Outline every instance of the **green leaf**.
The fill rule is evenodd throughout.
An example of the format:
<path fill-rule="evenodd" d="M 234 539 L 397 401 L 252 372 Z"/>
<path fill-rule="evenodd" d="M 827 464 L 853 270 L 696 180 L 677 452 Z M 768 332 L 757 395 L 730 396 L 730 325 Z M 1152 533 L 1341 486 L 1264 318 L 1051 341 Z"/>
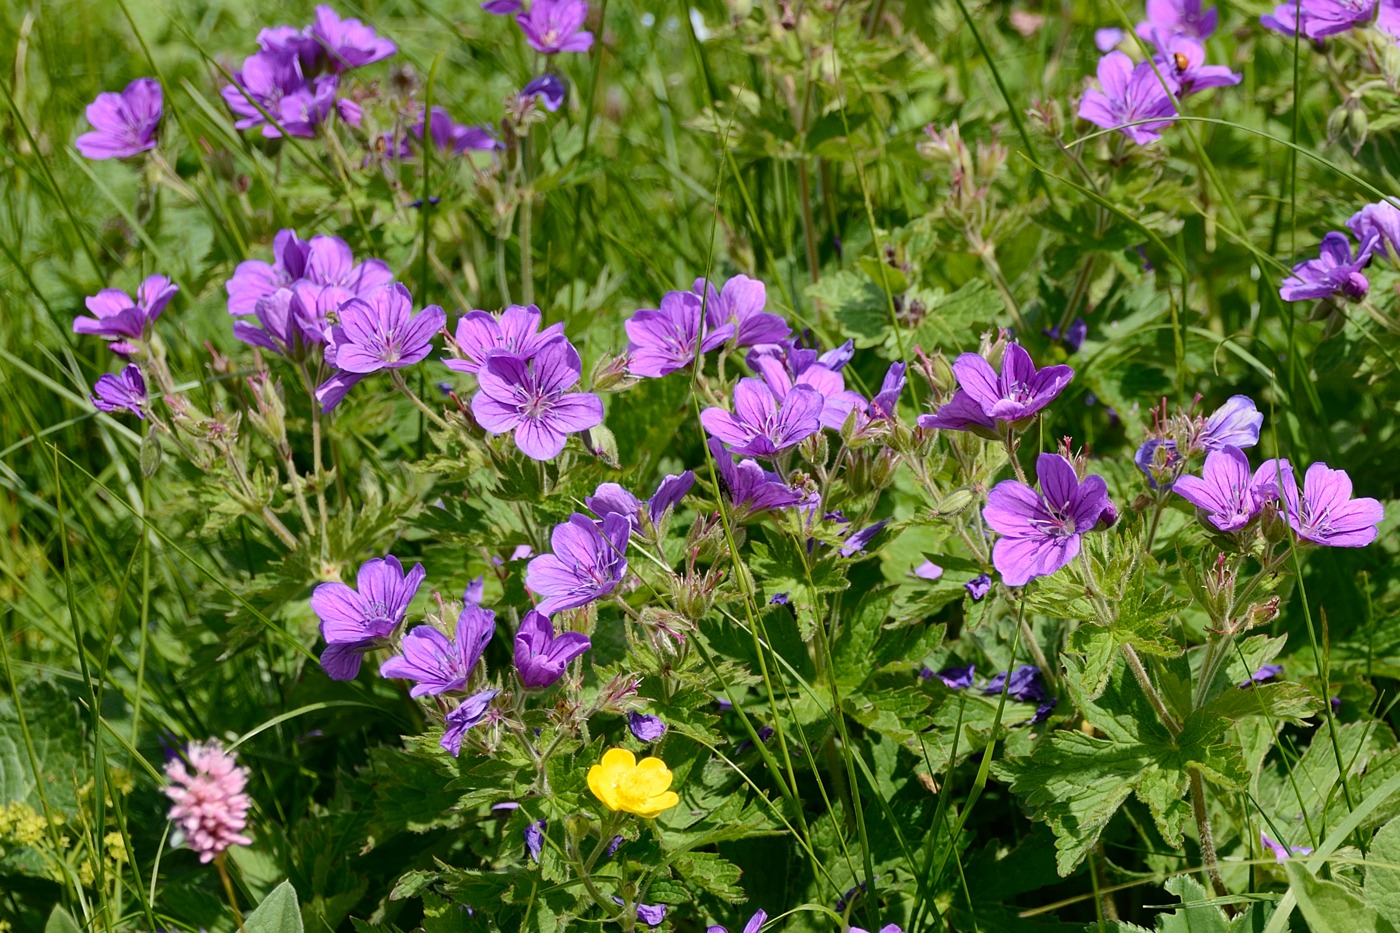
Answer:
<path fill-rule="evenodd" d="M 804 641 L 812 638 L 823 617 L 825 602 L 823 594 L 838 592 L 849 585 L 833 557 L 811 557 L 791 538 L 774 536 L 769 543 L 753 542 L 750 566 L 756 578 L 761 581 L 766 600 L 779 593 L 788 594 L 788 604 L 796 616 L 801 637 Z"/>
<path fill-rule="evenodd" d="M 1316 878 L 1301 861 L 1291 859 L 1284 862 L 1292 890 L 1312 933 L 1397 933 L 1395 926 L 1355 895 L 1337 883 Z"/>
<path fill-rule="evenodd" d="M 1366 903 L 1392 924 L 1400 926 L 1400 818 L 1388 823 L 1377 832 L 1367 853 L 1364 888 Z"/>
<path fill-rule="evenodd" d="M 1248 689 L 1227 689 L 1192 714 L 1215 721 L 1230 722 L 1253 717 L 1263 717 L 1276 722 L 1280 721 L 1303 726 L 1310 716 L 1320 708 L 1320 700 L 1304 685 L 1293 683 L 1271 683 L 1257 685 Z"/>
<path fill-rule="evenodd" d="M 824 277 L 806 289 L 805 295 L 822 305 L 835 319 L 843 336 L 851 338 L 857 348 L 869 348 L 882 343 L 890 327 L 889 303 L 882 290 L 864 274 L 845 270 Z"/>
<path fill-rule="evenodd" d="M 244 924 L 246 933 L 302 933 L 303 926 L 296 892 L 289 881 L 282 881 L 246 919 Z"/>
<path fill-rule="evenodd" d="M 71 915 L 60 905 L 56 904 L 45 925 L 44 933 L 82 933 L 81 928 Z"/>
<path fill-rule="evenodd" d="M 1189 875 L 1178 875 L 1168 880 L 1164 886 L 1167 891 L 1178 896 L 1182 903 L 1181 907 L 1169 914 L 1158 915 L 1158 933 L 1228 933 L 1250 929 L 1250 909 L 1232 919 L 1228 918 L 1221 909 L 1210 902 L 1211 897 L 1203 886 L 1194 878 Z"/>
<path fill-rule="evenodd" d="M 971 280 L 950 294 L 936 298 L 928 297 L 918 290 L 906 296 L 906 302 L 912 303 L 916 299 L 924 303 L 927 309 L 914 331 L 911 343 L 932 352 L 935 348 L 964 348 L 970 337 L 1001 318 L 1005 312 L 1005 306 L 1002 298 L 990 284 L 980 278 Z"/>
<path fill-rule="evenodd" d="M 741 872 L 738 866 L 716 854 L 699 852 L 690 852 L 677 857 L 672 864 L 682 878 L 713 896 L 732 903 L 744 901 L 745 895 L 739 884 Z"/>

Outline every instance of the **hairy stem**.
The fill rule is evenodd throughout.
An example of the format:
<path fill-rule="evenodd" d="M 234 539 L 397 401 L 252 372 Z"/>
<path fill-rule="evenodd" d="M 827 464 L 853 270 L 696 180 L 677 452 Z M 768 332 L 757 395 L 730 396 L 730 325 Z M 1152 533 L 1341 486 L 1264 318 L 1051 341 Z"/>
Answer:
<path fill-rule="evenodd" d="M 1217 897 L 1225 897 L 1229 893 L 1219 872 L 1219 863 L 1206 804 L 1204 783 L 1199 770 L 1192 769 L 1190 773 L 1190 794 L 1204 866 L 1214 891 Z"/>

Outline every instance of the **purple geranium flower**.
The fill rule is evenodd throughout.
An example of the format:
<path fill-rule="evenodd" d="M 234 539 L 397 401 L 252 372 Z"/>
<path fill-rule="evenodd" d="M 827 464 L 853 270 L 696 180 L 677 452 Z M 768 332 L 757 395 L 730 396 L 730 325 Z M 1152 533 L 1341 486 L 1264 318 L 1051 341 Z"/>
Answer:
<path fill-rule="evenodd" d="M 692 293 L 671 291 L 662 298 L 659 309 L 640 309 L 624 324 L 629 340 L 628 371 L 635 375 L 647 377 L 661 377 L 689 366 L 705 353 L 720 347 L 734 332 L 734 325 L 702 326 L 701 299 Z"/>
<path fill-rule="evenodd" d="M 628 521 L 632 531 L 636 533 L 640 528 L 639 517 L 642 505 L 639 499 L 619 484 L 610 482 L 606 482 L 599 485 L 593 494 L 584 498 L 584 505 L 601 519 L 610 514 L 619 515 Z"/>
<path fill-rule="evenodd" d="M 635 905 L 637 918 L 647 925 L 653 927 L 659 926 L 664 920 L 667 910 L 666 905 L 647 905 L 639 903 Z M 625 902 L 617 896 L 612 896 L 612 900 L 620 906 L 624 906 Z M 537 4 L 539 0 L 534 0 Z"/>
<path fill-rule="evenodd" d="M 562 676 L 568 664 L 591 648 L 591 640 L 585 635 L 574 632 L 565 632 L 555 636 L 551 621 L 539 611 L 531 610 L 526 613 L 514 640 L 514 662 L 522 682 L 528 688 L 541 688 L 550 686 Z"/>
<path fill-rule="evenodd" d="M 935 413 L 918 416 L 918 425 L 922 428 L 968 431 L 990 438 L 998 438 L 1007 425 L 1018 430 L 1028 426 L 1030 419 L 1059 395 L 1072 379 L 1074 371 L 1067 365 L 1054 365 L 1037 370 L 1028 353 L 1017 344 L 1009 344 L 1004 351 L 1001 374 L 997 374 L 983 357 L 974 353 L 962 353 L 952 366 L 960 387 L 950 400 Z"/>
<path fill-rule="evenodd" d="M 944 570 L 941 566 L 935 564 L 930 560 L 925 559 L 924 562 L 912 571 L 915 576 L 928 581 L 935 581 L 939 579 L 943 576 Z"/>
<path fill-rule="evenodd" d="M 456 123 L 444 108 L 435 106 L 430 111 L 426 120 L 429 136 L 436 147 L 445 152 L 460 154 L 469 150 L 480 151 L 491 151 L 505 147 L 492 133 L 489 127 L 468 125 Z M 425 120 L 420 119 L 408 129 L 414 139 L 423 140 Z"/>
<path fill-rule="evenodd" d="M 131 157 L 155 148 L 163 106 L 162 88 L 153 78 L 139 78 L 129 83 L 122 92 L 101 92 L 86 110 L 87 119 L 94 129 L 77 137 L 74 145 L 85 158 L 96 160 Z"/>
<path fill-rule="evenodd" d="M 300 358 L 306 346 L 324 343 L 330 313 L 339 311 L 340 306 L 354 297 L 348 290 L 334 286 L 321 287 L 302 281 L 292 288 L 281 288 L 272 294 L 258 299 L 254 313 L 261 328 L 245 321 L 234 321 L 233 334 L 239 340 L 295 359 Z"/>
<path fill-rule="evenodd" d="M 736 346 L 741 347 L 775 344 L 780 344 L 789 337 L 792 328 L 780 315 L 766 311 L 766 287 L 762 282 L 741 274 L 729 278 L 719 290 L 703 278 L 694 280 L 693 293 L 704 298 L 706 320 L 712 328 L 731 322 L 735 328 Z"/>
<path fill-rule="evenodd" d="M 1004 688 L 1010 697 L 1020 702 L 1040 703 L 1046 700 L 1045 684 L 1042 671 L 1036 665 L 1023 665 L 1010 672 L 1008 685 L 1008 671 L 1002 671 L 997 674 L 982 688 L 985 695 L 1000 694 Z"/>
<path fill-rule="evenodd" d="M 445 326 L 446 314 L 440 306 L 430 305 L 414 316 L 411 295 L 403 285 L 395 283 L 373 290 L 362 298 L 354 298 L 341 305 L 338 314 L 340 323 L 327 330 L 326 362 L 340 371 L 316 389 L 316 397 L 325 412 L 333 410 L 353 386 L 365 376 L 381 370 L 402 368 L 421 361 L 431 353 L 433 336 Z"/>
<path fill-rule="evenodd" d="M 1373 542 L 1378 534 L 1377 526 L 1384 516 L 1383 506 L 1376 499 L 1368 497 L 1352 499 L 1352 482 L 1345 471 L 1331 469 L 1324 463 L 1313 463 L 1305 474 L 1301 502 L 1294 472 L 1286 460 L 1268 460 L 1256 471 L 1256 477 L 1276 479 L 1276 484 L 1282 487 L 1283 510 L 1298 537 L 1313 544 L 1336 547 L 1363 547 Z"/>
<path fill-rule="evenodd" d="M 283 135 L 302 138 L 314 137 L 316 128 L 328 119 L 337 102 L 338 78 L 334 75 L 322 75 L 310 82 L 281 96 L 275 108 L 269 108 L 277 120 L 276 126 L 270 123 L 264 126 L 262 131 L 263 137 L 274 138 Z"/>
<path fill-rule="evenodd" d="M 564 52 L 587 52 L 593 44 L 593 34 L 582 28 L 588 13 L 588 4 L 582 0 L 533 0 L 528 11 L 517 13 L 516 20 L 530 46 L 538 52 L 548 55 Z"/>
<path fill-rule="evenodd" d="M 349 294 L 333 293 L 340 301 L 350 297 L 364 297 L 375 289 L 393 282 L 393 273 L 383 261 L 373 258 L 357 264 L 348 245 L 338 237 L 317 234 L 308 242 L 299 239 L 292 229 L 284 229 L 275 234 L 273 246 L 274 262 L 270 264 L 257 260 L 242 261 L 225 287 L 229 295 L 228 310 L 234 316 L 254 314 L 258 300 L 284 287 L 298 289 L 299 285 L 314 286 L 318 297 L 312 303 L 319 309 L 325 302 L 320 296 L 320 290 L 333 287 Z"/>
<path fill-rule="evenodd" d="M 1314 851 L 1312 847 L 1298 846 L 1286 846 L 1273 840 L 1261 830 L 1260 837 L 1261 843 L 1273 853 L 1277 862 L 1281 864 L 1289 858 L 1290 854 L 1309 855 Z"/>
<path fill-rule="evenodd" d="M 329 6 L 317 6 L 315 19 L 309 30 L 310 37 L 316 40 L 326 52 L 332 72 L 341 72 L 360 67 L 384 59 L 396 53 L 397 47 L 392 41 L 379 38 L 372 28 L 353 18 L 343 19 Z"/>
<path fill-rule="evenodd" d="M 601 529 L 585 515 L 574 513 L 568 520 L 555 526 L 551 538 L 553 552 L 532 559 L 526 568 L 526 585 L 535 593 L 545 597 L 535 609 L 547 616 L 561 610 L 583 606 L 612 592 L 626 573 L 627 565 L 625 554 L 631 529 L 626 519 L 610 514 L 603 519 Z"/>
<path fill-rule="evenodd" d="M 306 91 L 308 83 L 296 53 L 280 50 L 262 50 L 245 59 L 240 69 L 233 74 L 234 83 L 221 89 L 221 95 L 235 118 L 234 127 L 240 131 L 263 125 L 263 135 L 270 138 L 279 138 L 283 134 L 276 126 L 266 125 L 269 117 L 281 120 L 281 100 L 288 95 Z"/>
<path fill-rule="evenodd" d="M 362 298 L 393 281 L 392 270 L 381 260 L 372 258 L 357 264 L 348 243 L 338 237 L 323 235 L 312 236 L 306 248 L 305 278 L 315 285 L 341 287 Z"/>
<path fill-rule="evenodd" d="M 518 13 L 522 8 L 522 4 L 521 0 L 486 0 L 481 5 L 482 10 L 494 15 L 512 15 Z"/>
<path fill-rule="evenodd" d="M 964 587 L 974 601 L 979 601 L 984 598 L 990 591 L 992 583 L 991 577 L 988 574 L 984 573 L 964 583 Z"/>
<path fill-rule="evenodd" d="M 1263 416 L 1251 398 L 1236 394 L 1229 399 L 1207 419 L 1194 445 L 1198 448 L 1210 451 L 1221 450 L 1227 447 L 1246 449 L 1258 443 Z"/>
<path fill-rule="evenodd" d="M 1293 267 L 1293 275 L 1285 279 L 1280 290 L 1280 295 L 1284 301 L 1297 301 L 1341 295 L 1352 300 L 1364 298 L 1369 289 L 1369 282 L 1361 270 L 1368 264 L 1378 239 L 1375 234 L 1362 241 L 1353 254 L 1350 242 L 1346 234 L 1334 231 L 1326 234 L 1321 243 L 1319 258 L 1305 261 Z"/>
<path fill-rule="evenodd" d="M 553 324 L 541 331 L 542 314 L 536 306 L 510 305 L 498 317 L 481 310 L 470 311 L 457 322 L 455 337 L 456 350 L 463 358 L 452 358 L 443 360 L 449 368 L 460 372 L 477 373 L 489 353 L 495 350 L 503 350 L 526 361 L 531 360 L 541 348 L 564 333 L 564 325 L 560 323 Z"/>
<path fill-rule="evenodd" d="M 863 552 L 865 548 L 888 523 L 890 519 L 886 518 L 874 523 L 854 533 L 847 538 L 839 550 L 840 556 L 849 557 L 857 553 Z"/>
<path fill-rule="evenodd" d="M 328 644 L 319 661 L 333 680 L 352 680 L 358 674 L 363 654 L 384 644 L 402 622 L 408 607 L 425 577 L 425 571 L 420 563 L 405 575 L 399 559 L 390 555 L 369 560 L 359 568 L 356 589 L 339 582 L 321 583 L 314 589 L 310 602 L 311 607 L 321 621 L 321 634 Z"/>
<path fill-rule="evenodd" d="M 293 229 L 282 229 L 275 235 L 273 245 L 274 263 L 270 264 L 259 260 L 247 260 L 240 263 L 225 286 L 229 296 L 228 309 L 231 315 L 247 315 L 255 313 L 257 301 L 276 292 L 279 288 L 288 287 L 305 276 L 310 244 L 299 239 Z"/>
<path fill-rule="evenodd" d="M 551 73 L 546 73 L 532 80 L 523 87 L 518 97 L 522 101 L 532 100 L 539 101 L 548 112 L 555 112 L 562 106 L 567 95 L 567 86 L 563 78 Z"/>
<path fill-rule="evenodd" d="M 1218 11 L 1213 8 L 1205 9 L 1202 0 L 1146 0 L 1147 19 L 1136 26 L 1137 34 L 1142 38 L 1156 43 L 1160 46 L 1165 39 L 1179 35 L 1201 40 L 1210 36 L 1217 29 Z"/>
<path fill-rule="evenodd" d="M 804 386 L 815 390 L 821 395 L 823 404 L 819 418 L 821 427 L 840 431 L 853 409 L 859 407 L 863 413 L 867 403 L 859 394 L 845 389 L 844 375 L 820 364 L 812 364 L 794 378 L 789 370 L 777 356 L 764 355 L 754 358 L 755 368 L 777 401 L 783 403 L 795 386 Z"/>
<path fill-rule="evenodd" d="M 629 712 L 628 719 L 628 726 L 633 735 L 641 742 L 654 742 L 660 739 L 667 731 L 667 726 L 659 717 L 640 714 L 636 712 Z"/>
<path fill-rule="evenodd" d="M 1288 0 L 1276 8 L 1275 13 L 1262 15 L 1259 22 L 1267 28 L 1291 36 L 1296 34 L 1300 28 L 1303 35 L 1313 40 L 1348 31 L 1372 19 L 1377 0 Z"/>
<path fill-rule="evenodd" d="M 125 341 L 143 339 L 149 335 L 150 328 L 179 289 L 167 276 L 151 275 L 141 283 L 134 299 L 120 289 L 103 289 L 98 294 L 85 298 L 85 305 L 94 317 L 80 316 L 73 321 L 74 333 L 96 335 L 119 342 L 120 346 L 114 345 L 113 350 L 130 352 Z"/>
<path fill-rule="evenodd" d="M 720 483 L 732 507 L 740 520 L 765 511 L 793 507 L 804 501 L 804 495 L 785 484 L 777 474 L 763 469 L 755 460 L 747 459 L 735 464 L 732 457 L 719 440 L 711 439 L 707 444 L 716 462 Z"/>
<path fill-rule="evenodd" d="M 742 929 L 741 933 L 757 933 L 766 921 L 768 916 L 765 910 L 760 909 L 751 916 Z M 706 928 L 706 933 L 729 933 L 724 926 L 715 924 Z"/>
<path fill-rule="evenodd" d="M 825 404 L 822 394 L 809 386 L 802 385 L 794 386 L 780 406 L 773 392 L 760 378 L 747 377 L 740 380 L 734 390 L 734 413 L 714 406 L 701 412 L 701 423 L 710 434 L 729 445 L 736 454 L 771 457 L 796 445 L 819 430 L 821 426 L 820 418 Z"/>
<path fill-rule="evenodd" d="M 119 375 L 105 374 L 99 377 L 94 384 L 94 393 L 91 397 L 92 404 L 99 410 L 109 413 L 121 410 L 129 410 L 144 421 L 147 398 L 147 392 L 145 382 L 138 366 L 129 363 Z"/>
<path fill-rule="evenodd" d="M 993 563 L 1008 586 L 1020 586 L 1037 577 L 1049 575 L 1068 564 L 1079 552 L 1081 534 L 1093 529 L 1109 504 L 1105 482 L 1100 476 L 1090 476 L 1081 483 L 1072 464 L 1061 455 L 1044 453 L 1038 457 L 1036 470 L 1041 489 L 1039 493 L 1017 480 L 1004 480 L 991 491 L 983 516 L 991 528 L 1001 534 L 993 549 Z"/>
<path fill-rule="evenodd" d="M 1116 27 L 1104 27 L 1095 30 L 1094 35 L 1095 46 L 1100 53 L 1105 53 L 1117 47 L 1122 41 L 1125 35 L 1123 29 Z"/>
<path fill-rule="evenodd" d="M 1281 675 L 1284 669 L 1282 664 L 1264 664 L 1251 674 L 1249 678 L 1238 685 L 1241 689 L 1253 687 L 1257 684 L 1270 682 Z"/>
<path fill-rule="evenodd" d="M 1168 126 L 1176 116 L 1176 105 L 1150 62 L 1134 63 L 1124 52 L 1112 51 L 1105 55 L 1098 64 L 1097 73 L 1102 90 L 1086 89 L 1078 111 L 1080 118 L 1106 129 L 1118 129 L 1140 146 L 1160 139 L 1162 130 Z"/>
<path fill-rule="evenodd" d="M 459 755 L 462 741 L 466 732 L 485 718 L 491 702 L 500 691 L 496 689 L 488 689 L 466 698 L 452 711 L 446 715 L 446 726 L 440 745 L 455 757 Z"/>
<path fill-rule="evenodd" d="M 1172 490 L 1200 509 L 1209 525 L 1222 532 L 1233 532 L 1244 528 L 1258 515 L 1265 501 L 1276 496 L 1273 466 L 1267 464 L 1252 474 L 1245 454 L 1236 447 L 1229 446 L 1208 452 L 1201 477 L 1186 474 L 1175 481 Z"/>
<path fill-rule="evenodd" d="M 1161 73 L 1175 80 L 1183 97 L 1209 88 L 1235 85 L 1241 83 L 1242 75 L 1233 72 L 1225 65 L 1205 65 L 1205 47 L 1198 39 L 1183 35 L 1176 35 L 1159 44 L 1159 52 L 1156 58 Z"/>
<path fill-rule="evenodd" d="M 1155 490 L 1163 486 L 1170 488 L 1172 484 L 1171 478 L 1180 459 L 1175 441 L 1153 437 L 1149 439 L 1139 446 L 1134 456 L 1134 462 L 1147 478 L 1151 489 Z"/>
<path fill-rule="evenodd" d="M 409 692 L 414 697 L 462 691 L 494 632 L 496 614 L 473 603 L 468 592 L 467 602 L 459 615 L 454 640 L 450 640 L 441 632 L 429 625 L 417 625 L 402 639 L 401 653 L 385 661 L 379 671 L 381 677 L 413 680 L 417 683 Z"/>
<path fill-rule="evenodd" d="M 649 517 L 654 525 L 659 525 L 662 518 L 668 510 L 675 508 L 693 486 L 695 479 L 693 471 L 687 470 L 678 475 L 668 475 L 662 479 L 654 493 L 647 503 Z"/>
<path fill-rule="evenodd" d="M 942 669 L 933 675 L 950 689 L 955 690 L 965 689 L 973 685 L 975 674 L 975 664 L 969 664 L 959 667 L 955 666 Z"/>
<path fill-rule="evenodd" d="M 488 354 L 477 374 L 479 389 L 472 399 L 472 413 L 483 428 L 494 435 L 513 431 L 516 445 L 527 456 L 536 460 L 551 460 L 561 452 L 569 434 L 588 430 L 603 423 L 602 401 L 595 394 L 567 392 L 581 377 L 581 360 L 575 348 L 562 336 L 541 345 L 532 358 L 525 359 L 501 349 Z"/>
<path fill-rule="evenodd" d="M 1348 220 L 1346 225 L 1359 242 L 1374 241 L 1373 253 L 1389 256 L 1393 263 L 1400 254 L 1400 207 L 1388 200 L 1365 206 Z M 1395 9 L 1400 12 L 1400 3 Z"/>
<path fill-rule="evenodd" d="M 547 825 L 547 820 L 541 819 L 529 823 L 523 830 L 524 840 L 531 858 L 538 863 L 540 858 Z"/>

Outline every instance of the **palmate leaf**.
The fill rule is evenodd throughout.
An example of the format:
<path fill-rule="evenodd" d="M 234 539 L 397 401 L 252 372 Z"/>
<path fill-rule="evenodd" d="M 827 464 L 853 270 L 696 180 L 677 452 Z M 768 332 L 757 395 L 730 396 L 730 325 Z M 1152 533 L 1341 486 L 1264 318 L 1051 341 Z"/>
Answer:
<path fill-rule="evenodd" d="M 754 541 L 750 567 L 768 599 L 780 593 L 787 594 L 789 605 L 796 615 L 801 638 L 805 641 L 811 639 L 822 619 L 826 603 L 824 595 L 845 589 L 849 584 L 833 556 L 820 557 L 807 555 L 791 538 L 774 536 L 767 543 Z"/>
<path fill-rule="evenodd" d="M 1392 820 L 1377 832 L 1366 853 L 1365 898 L 1366 903 L 1393 924 L 1400 924 L 1400 820 Z"/>
<path fill-rule="evenodd" d="M 1336 882 L 1318 879 L 1301 860 L 1291 859 L 1285 862 L 1291 890 L 1297 898 L 1298 906 L 1313 933 L 1396 933 L 1396 926 L 1351 891 Z"/>

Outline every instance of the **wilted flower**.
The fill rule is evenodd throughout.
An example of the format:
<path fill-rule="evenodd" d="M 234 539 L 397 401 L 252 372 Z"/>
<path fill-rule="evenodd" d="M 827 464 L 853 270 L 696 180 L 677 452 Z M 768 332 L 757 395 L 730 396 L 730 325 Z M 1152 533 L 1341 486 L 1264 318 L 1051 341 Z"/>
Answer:
<path fill-rule="evenodd" d="M 567 94 L 567 86 L 563 78 L 555 74 L 547 73 L 532 80 L 523 87 L 518 96 L 521 101 L 536 100 L 540 102 L 548 112 L 556 112 L 563 103 Z"/>
<path fill-rule="evenodd" d="M 1284 280 L 1280 289 L 1280 297 L 1287 302 L 1324 298 L 1339 295 L 1355 301 L 1364 298 L 1369 289 L 1369 281 L 1361 271 L 1369 263 L 1372 251 L 1379 242 L 1375 233 L 1359 244 L 1354 255 L 1347 234 L 1333 231 L 1325 235 L 1321 243 L 1319 258 L 1305 261 L 1293 267 L 1293 274 Z"/>
<path fill-rule="evenodd" d="M 523 834 L 525 843 L 532 859 L 538 863 L 540 859 L 547 823 L 545 819 L 529 822 L 524 829 Z"/>
<path fill-rule="evenodd" d="M 862 551 L 888 523 L 891 519 L 883 519 L 868 526 L 852 534 L 844 542 L 838 553 L 843 557 L 849 557 Z"/>
<path fill-rule="evenodd" d="M 702 326 L 701 299 L 689 292 L 670 291 L 662 298 L 659 309 L 640 309 L 624 325 L 629 338 L 629 372 L 638 376 L 661 377 L 691 365 L 705 353 L 722 346 L 735 331 L 732 324 Z"/>
<path fill-rule="evenodd" d="M 580 380 L 582 369 L 578 353 L 566 338 L 558 337 L 542 345 L 533 357 L 527 359 L 500 349 L 488 354 L 477 374 L 480 387 L 471 402 L 472 413 L 484 429 L 493 434 L 513 432 L 516 445 L 527 456 L 536 460 L 551 460 L 561 452 L 569 434 L 587 430 L 603 423 L 602 401 L 595 394 L 567 392 Z"/>
<path fill-rule="evenodd" d="M 383 645 L 402 622 L 409 606 L 426 574 L 422 565 L 416 565 L 406 575 L 397 557 L 390 556 L 368 560 L 359 570 L 355 590 L 340 581 L 318 584 L 311 597 L 310 606 L 321 621 L 321 633 L 328 645 L 319 662 L 333 680 L 352 680 L 358 674 L 363 654 Z"/>
<path fill-rule="evenodd" d="M 1094 529 L 1109 503 L 1105 481 L 1097 475 L 1080 482 L 1071 463 L 1061 455 L 1044 453 L 1037 460 L 1037 475 L 1042 489 L 1039 493 L 1017 480 L 1002 481 L 991 492 L 983 515 L 989 526 L 1002 535 L 993 547 L 993 563 L 1008 586 L 1020 586 L 1035 578 L 1053 573 L 1068 564 L 1079 552 L 1081 534 Z"/>
<path fill-rule="evenodd" d="M 632 813 L 643 817 L 652 818 L 680 803 L 678 795 L 671 790 L 672 774 L 661 759 L 649 756 L 638 762 L 632 752 L 622 748 L 613 748 L 604 753 L 600 764 L 592 766 L 586 776 L 589 788 L 598 799 L 611 810 Z"/>
<path fill-rule="evenodd" d="M 145 382 L 138 366 L 129 363 L 119 375 L 105 374 L 99 377 L 94 384 L 94 393 L 91 397 L 92 404 L 101 411 L 109 413 L 121 410 L 129 410 L 144 421 L 147 398 L 147 394 Z"/>
<path fill-rule="evenodd" d="M 440 745 L 455 757 L 459 755 L 462 741 L 467 730 L 479 723 L 485 717 L 491 702 L 500 691 L 495 689 L 489 689 L 468 697 L 446 716 L 446 726 Z"/>
<path fill-rule="evenodd" d="M 568 664 L 591 648 L 591 640 L 581 633 L 567 632 L 555 635 L 551 621 L 539 611 L 529 610 L 522 621 L 514 641 L 514 659 L 516 668 L 523 684 L 531 689 L 550 686 L 561 677 Z"/>
<path fill-rule="evenodd" d="M 1112 51 L 1105 55 L 1098 64 L 1097 73 L 1101 90 L 1090 89 L 1085 91 L 1078 112 L 1080 118 L 1106 129 L 1118 129 L 1136 143 L 1142 145 L 1159 140 L 1163 129 L 1170 125 L 1177 113 L 1175 102 L 1150 62 L 1134 63 L 1124 52 Z"/>
<path fill-rule="evenodd" d="M 232 845 L 249 845 L 253 841 L 244 834 L 251 802 L 245 791 L 248 773 L 216 739 L 203 743 L 190 743 L 184 759 L 177 757 L 166 762 L 165 772 L 171 783 L 162 790 L 173 802 L 168 817 L 178 825 L 184 836 L 186 846 L 197 853 L 202 863 L 209 863 Z"/>
<path fill-rule="evenodd" d="M 979 601 L 987 595 L 991 588 L 992 581 L 988 574 L 984 573 L 964 583 L 964 587 L 974 601 Z"/>
<path fill-rule="evenodd" d="M 522 4 L 521 0 L 486 0 L 481 5 L 481 9 L 486 12 L 496 15 L 512 15 L 518 13 L 522 8 Z"/>
<path fill-rule="evenodd" d="M 721 486 L 738 518 L 744 518 L 766 511 L 791 507 L 803 503 L 805 496 L 782 481 L 778 474 L 766 470 L 753 459 L 745 459 L 736 464 L 731 455 L 716 438 L 707 443 L 715 461 Z"/>
<path fill-rule="evenodd" d="M 401 644 L 402 653 L 385 661 L 379 671 L 381 677 L 413 680 L 418 683 L 409 691 L 412 697 L 462 691 L 494 632 L 494 611 L 484 609 L 472 602 L 468 593 L 466 604 L 459 615 L 454 639 L 450 640 L 431 625 L 417 625 L 405 636 Z"/>
<path fill-rule="evenodd" d="M 79 136 L 74 143 L 80 154 L 89 159 L 127 158 L 155 148 L 163 106 L 162 88 L 153 78 L 139 78 L 129 83 L 122 92 L 102 92 L 86 109 L 87 119 L 94 129 Z"/>
<path fill-rule="evenodd" d="M 632 734 L 640 741 L 650 743 L 658 740 L 667 732 L 667 726 L 658 716 L 645 715 L 634 712 L 628 712 L 628 727 Z"/>
<path fill-rule="evenodd" d="M 701 412 L 701 423 L 710 434 L 729 445 L 735 454 L 768 457 L 795 446 L 821 428 L 820 417 L 825 404 L 822 394 L 809 386 L 795 385 L 780 406 L 773 392 L 761 379 L 747 377 L 739 380 L 734 390 L 734 413 L 714 406 Z"/>
<path fill-rule="evenodd" d="M 960 385 L 952 398 L 935 413 L 918 416 L 918 425 L 923 428 L 968 431 L 990 438 L 999 438 L 999 428 L 1008 425 L 1018 429 L 1024 428 L 1035 415 L 1058 396 L 1073 378 L 1073 370 L 1067 365 L 1054 365 L 1037 370 L 1028 353 L 1016 343 L 1006 347 L 1002 362 L 1002 372 L 998 375 L 983 357 L 974 353 L 961 354 L 952 367 Z"/>
<path fill-rule="evenodd" d="M 612 592 L 626 573 L 627 565 L 625 554 L 631 529 L 626 519 L 614 514 L 604 516 L 601 529 L 585 515 L 574 513 L 566 522 L 556 525 L 551 536 L 552 552 L 532 559 L 526 568 L 526 585 L 535 593 L 545 597 L 536 608 L 544 615 L 585 605 Z"/>

